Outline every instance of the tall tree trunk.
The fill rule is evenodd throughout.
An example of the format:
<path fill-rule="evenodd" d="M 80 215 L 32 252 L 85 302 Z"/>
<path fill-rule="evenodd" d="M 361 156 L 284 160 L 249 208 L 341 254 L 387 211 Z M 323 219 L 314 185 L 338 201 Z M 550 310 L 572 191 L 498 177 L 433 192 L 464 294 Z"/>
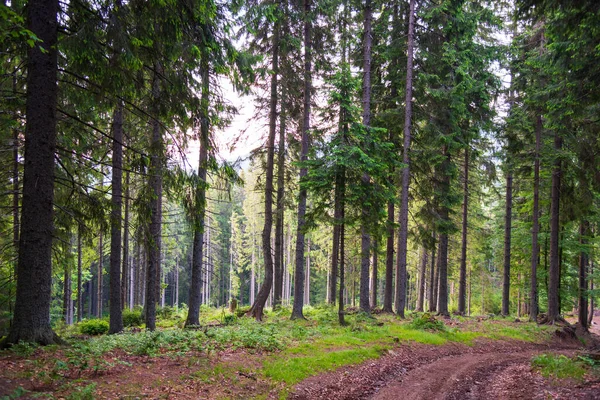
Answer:
<path fill-rule="evenodd" d="M 373 245 L 373 259 L 371 271 L 371 281 L 370 300 L 370 304 L 371 308 L 377 307 L 377 292 L 378 270 L 378 244 L 377 240 L 374 240 Z"/>
<path fill-rule="evenodd" d="M 340 284 L 339 288 L 338 309 L 338 316 L 339 324 L 343 326 L 346 325 L 345 318 L 344 305 L 345 269 L 344 265 L 345 257 L 345 225 L 343 222 L 340 226 L 340 234 L 339 259 L 340 261 L 339 266 Z M 342 206 L 341 217 L 343 221 L 344 215 L 344 204 L 342 201 Z M 345 188 L 345 178 L 342 183 L 343 183 L 342 188 Z M 344 198 L 345 190 L 343 190 L 342 199 Z"/>
<path fill-rule="evenodd" d="M 342 188 L 341 187 L 342 177 L 339 170 L 336 175 L 336 179 L 334 191 L 334 217 L 333 236 L 330 278 L 328 292 L 329 304 L 335 304 L 336 300 L 336 293 L 338 269 L 341 226 L 342 222 L 341 217 L 342 210 L 341 195 Z"/>
<path fill-rule="evenodd" d="M 399 226 L 397 249 L 396 280 L 396 295 L 395 306 L 397 315 L 404 319 L 404 310 L 406 307 L 406 287 L 407 283 L 406 266 L 407 241 L 408 231 L 408 219 L 410 172 L 410 151 L 412 118 L 413 64 L 414 42 L 415 4 L 415 0 L 410 0 L 409 7 L 409 20 L 407 50 L 407 63 L 406 78 L 405 101 L 405 113 L 403 147 L 403 162 L 404 166 L 401 177 L 401 200 L 398 220 Z"/>
<path fill-rule="evenodd" d="M 121 292 L 121 305 L 124 310 L 127 304 L 131 305 L 131 301 L 129 301 L 128 291 L 130 286 L 131 276 L 129 257 L 129 214 L 130 180 L 129 171 L 127 171 L 125 175 L 125 189 L 124 200 L 125 204 L 123 228 L 123 252 L 122 269 Z"/>
<path fill-rule="evenodd" d="M 427 250 L 424 246 L 422 249 L 421 262 L 419 273 L 419 282 L 417 302 L 416 309 L 417 312 L 422 312 L 424 309 L 425 285 L 425 280 L 426 272 L 428 261 L 428 255 Z"/>
<path fill-rule="evenodd" d="M 394 297 L 393 283 L 395 239 L 394 237 L 395 231 L 395 218 L 394 214 L 395 210 L 395 201 L 388 201 L 387 209 L 386 254 L 386 263 L 385 282 L 383 306 L 383 311 L 389 313 L 393 313 L 393 295 Z M 393 9 L 393 22 L 394 41 L 399 39 L 400 33 L 399 24 L 400 20 L 398 2 L 394 2 Z M 394 79 L 391 84 L 391 97 L 394 101 L 398 96 L 398 85 Z M 396 170 L 393 166 L 390 169 L 390 182 L 394 182 Z M 398 70 L 399 61 L 397 56 L 391 60 L 394 69 Z M 390 130 L 390 142 L 395 143 L 397 138 L 393 130 Z"/>
<path fill-rule="evenodd" d="M 589 221 L 585 220 L 580 222 L 579 232 L 581 249 L 579 257 L 579 279 L 578 302 L 578 322 L 580 326 L 587 330 L 588 328 L 588 292 L 587 271 L 589 263 L 589 255 L 587 247 L 588 245 L 588 237 L 590 233 L 590 228 Z"/>
<path fill-rule="evenodd" d="M 439 212 L 440 218 L 443 225 L 442 231 L 440 232 L 438 256 L 438 305 L 437 310 L 439 315 L 445 316 L 449 316 L 448 307 L 448 281 L 447 277 L 448 257 L 448 235 L 447 228 L 451 223 L 449 212 L 449 207 L 441 203 Z M 450 176 L 448 173 L 451 163 L 451 158 L 448 146 L 444 145 L 442 152 L 445 158 L 441 167 L 441 179 L 440 192 L 447 194 L 450 190 Z"/>
<path fill-rule="evenodd" d="M 78 322 L 82 321 L 83 315 L 83 296 L 82 289 L 83 291 L 82 282 L 82 231 L 83 227 L 81 223 L 78 223 L 77 240 L 77 297 L 76 301 L 77 311 L 77 320 Z"/>
<path fill-rule="evenodd" d="M 277 180 L 276 214 L 275 217 L 275 241 L 274 264 L 274 294 L 273 299 L 274 309 L 281 306 L 283 286 L 283 248 L 284 242 L 283 238 L 284 214 L 284 193 L 285 177 L 284 173 L 285 165 L 285 139 L 286 123 L 284 94 L 282 92 L 282 100 L 281 102 L 278 151 Z"/>
<path fill-rule="evenodd" d="M 123 106 L 120 100 L 115 109 L 113 119 L 112 164 L 112 184 L 111 207 L 111 218 L 110 216 L 111 228 L 110 261 L 110 310 L 109 333 L 117 333 L 123 330 L 121 295 L 121 253 L 122 225 L 121 221 L 122 203 L 122 181 L 123 153 L 122 149 L 123 135 Z"/>
<path fill-rule="evenodd" d="M 559 297 L 560 272 L 559 267 L 560 262 L 559 245 L 560 228 L 559 211 L 561 176 L 562 172 L 560 159 L 557 155 L 561 152 L 562 146 L 562 139 L 557 132 L 555 134 L 554 145 L 557 156 L 554 165 L 552 173 L 550 227 L 550 258 L 549 273 L 548 296 L 548 309 L 547 322 L 552 324 L 560 318 Z"/>
<path fill-rule="evenodd" d="M 265 201 L 264 224 L 262 235 L 262 245 L 264 261 L 265 277 L 256 298 L 247 314 L 252 316 L 258 321 L 262 321 L 265 306 L 273 285 L 273 259 L 271 249 L 271 235 L 273 220 L 273 180 L 274 154 L 277 114 L 279 63 L 280 31 L 280 22 L 277 20 L 274 25 L 272 52 L 272 72 L 270 86 L 269 134 L 267 141 L 267 152 L 265 174 Z"/>
<path fill-rule="evenodd" d="M 387 226 L 386 257 L 386 261 L 385 284 L 384 293 L 383 312 L 393 313 L 392 305 L 393 301 L 393 282 L 394 254 L 394 211 L 395 205 L 393 201 L 389 201 L 387 208 Z"/>
<path fill-rule="evenodd" d="M 466 278 L 467 270 L 466 266 L 467 254 L 467 240 L 468 218 L 468 213 L 469 169 L 469 153 L 470 151 L 468 143 L 465 149 L 464 170 L 463 197 L 463 205 L 462 228 L 461 253 L 459 283 L 459 288 L 458 311 L 461 315 L 465 315 L 466 311 Z"/>
<path fill-rule="evenodd" d="M 304 0 L 304 84 L 303 119 L 300 160 L 304 163 L 307 159 L 309 146 L 311 107 L 312 79 L 312 24 L 310 15 L 311 11 L 311 0 Z M 303 311 L 304 289 L 304 257 L 305 235 L 305 220 L 307 191 L 302 185 L 299 190 L 298 201 L 298 221 L 296 245 L 294 299 L 291 319 L 304 319 Z M 300 170 L 300 181 L 302 181 L 307 174 L 307 168 L 304 164 Z"/>
<path fill-rule="evenodd" d="M 541 115 L 537 116 L 535 135 L 535 151 L 533 191 L 532 231 L 531 275 L 530 300 L 530 321 L 537 321 L 538 309 L 537 271 L 539 255 L 538 232 L 539 234 L 539 192 L 540 168 L 541 134 L 542 136 L 543 123 Z"/>
<path fill-rule="evenodd" d="M 431 312 L 436 311 L 437 303 L 437 290 L 436 279 L 437 281 L 436 272 L 436 252 L 435 233 L 433 233 L 433 244 L 431 258 L 430 280 L 429 291 L 429 302 L 428 311 Z"/>
<path fill-rule="evenodd" d="M 208 111 L 210 82 L 209 81 L 209 74 L 208 61 L 205 61 L 202 75 L 202 87 L 201 102 L 198 119 L 200 140 L 198 174 L 198 180 L 195 193 L 195 207 L 197 212 L 195 213 L 193 247 L 192 252 L 192 267 L 189 294 L 189 308 L 185 326 L 198 326 L 201 301 L 202 280 L 202 271 L 204 255 L 204 242 L 206 199 L 206 188 L 208 153 L 209 118 Z"/>
<path fill-rule="evenodd" d="M 502 315 L 505 316 L 509 315 L 510 295 L 510 273 L 511 251 L 512 216 L 512 186 L 513 178 L 512 171 L 508 170 L 506 178 L 506 192 L 505 215 L 504 244 L 504 263 L 503 284 L 502 307 Z"/>
<path fill-rule="evenodd" d="M 371 108 L 371 77 L 372 45 L 372 7 L 371 0 L 366 0 L 364 7 L 363 57 L 362 107 L 362 123 L 367 130 L 370 130 Z M 369 231 L 371 211 L 365 204 L 362 209 L 361 224 L 361 256 L 360 279 L 360 293 L 359 306 L 361 311 L 370 314 L 369 293 L 369 274 L 371 243 L 371 239 Z M 364 172 L 361 180 L 366 188 L 371 186 L 370 177 Z"/>
<path fill-rule="evenodd" d="M 27 9 L 27 27 L 41 41 L 28 49 L 28 67 L 26 97 L 26 125 L 25 138 L 23 188 L 20 241 L 17 271 L 17 281 L 16 298 L 13 323 L 7 337 L 1 345 L 17 343 L 21 341 L 49 344 L 61 341 L 50 326 L 50 309 L 52 278 L 52 259 L 51 254 L 53 231 L 54 159 L 56 143 L 56 104 L 58 88 L 57 83 L 57 28 L 58 0 L 30 0 Z"/>
<path fill-rule="evenodd" d="M 95 310 L 97 318 L 102 318 L 103 304 L 103 276 L 104 254 L 103 249 L 104 245 L 103 240 L 104 238 L 102 229 L 99 234 L 98 257 L 99 257 L 97 271 L 97 276 L 96 299 L 96 310 Z M 101 190 L 103 190 L 103 186 L 101 184 Z"/>
<path fill-rule="evenodd" d="M 588 327 L 592 325 L 594 314 L 594 298 L 593 294 L 594 290 L 593 270 L 594 265 L 592 256 L 591 258 L 590 256 L 590 290 L 589 309 L 587 325 Z"/>
<path fill-rule="evenodd" d="M 158 300 L 158 293 L 160 270 L 161 252 L 162 200 L 162 167 L 163 145 L 160 122 L 157 118 L 160 117 L 156 111 L 152 122 L 152 134 L 150 139 L 151 155 L 149 177 L 149 185 L 152 196 L 150 202 L 150 221 L 148 247 L 148 258 L 146 276 L 145 314 L 146 326 L 148 330 L 155 330 L 156 316 L 156 304 Z M 160 100 L 160 85 L 158 73 L 155 73 L 153 80 L 152 96 L 155 103 L 155 112 L 158 108 L 158 103 Z M 161 69 L 159 65 L 155 65 L 156 71 Z"/>

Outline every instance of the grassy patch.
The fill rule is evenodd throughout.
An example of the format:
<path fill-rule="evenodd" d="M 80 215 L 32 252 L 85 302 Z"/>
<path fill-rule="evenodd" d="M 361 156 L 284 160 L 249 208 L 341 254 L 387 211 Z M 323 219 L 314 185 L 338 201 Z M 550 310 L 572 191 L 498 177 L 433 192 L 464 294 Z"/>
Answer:
<path fill-rule="evenodd" d="M 535 369 L 539 370 L 542 375 L 547 378 L 558 379 L 569 379 L 577 381 L 582 381 L 587 371 L 586 365 L 580 359 L 572 359 L 563 355 L 544 354 L 533 357 L 532 361 L 532 365 Z"/>
<path fill-rule="evenodd" d="M 276 381 L 284 382 L 289 385 L 293 385 L 310 376 L 326 371 L 330 371 L 342 366 L 356 364 L 366 360 L 378 358 L 382 353 L 382 348 L 378 346 L 369 346 L 342 350 L 325 352 L 317 352 L 299 357 L 280 356 L 265 362 L 263 371 L 265 376 Z"/>

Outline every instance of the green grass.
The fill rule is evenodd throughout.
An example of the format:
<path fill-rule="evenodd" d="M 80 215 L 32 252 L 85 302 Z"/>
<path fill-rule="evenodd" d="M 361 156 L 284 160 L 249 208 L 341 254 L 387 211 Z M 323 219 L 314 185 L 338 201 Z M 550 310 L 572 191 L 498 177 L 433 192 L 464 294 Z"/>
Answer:
<path fill-rule="evenodd" d="M 506 320 L 471 323 L 472 319 L 463 317 L 453 318 L 453 324 L 444 325 L 442 320 L 425 313 L 409 313 L 407 320 L 400 320 L 395 315 L 379 314 L 374 319 L 360 313 L 346 315 L 347 327 L 337 324 L 337 309 L 323 305 L 322 307 L 305 307 L 306 320 L 290 321 L 291 310 L 285 307 L 275 312 L 268 310 L 262 323 L 231 313 L 225 309 L 202 308 L 199 329 L 181 329 L 187 312 L 187 307 L 161 309 L 158 315 L 158 331 L 102 335 L 81 339 L 78 327 L 62 327 L 63 337 L 71 342 L 71 346 L 61 350 L 62 360 L 60 365 L 48 368 L 60 375 L 69 370 L 72 377 L 106 371 L 125 362 L 119 360 L 117 350 L 133 355 L 148 357 L 166 356 L 179 358 L 197 371 L 190 377 L 200 380 L 221 377 L 234 385 L 237 376 L 234 372 L 246 367 L 220 362 L 212 356 L 223 350 L 241 349 L 254 355 L 253 364 L 260 366 L 252 373 L 266 379 L 284 394 L 296 383 L 310 376 L 379 357 L 387 351 L 405 343 L 419 343 L 438 346 L 451 342 L 472 345 L 477 338 L 541 341 L 548 337 L 550 329 L 529 323 L 513 323 Z M 36 358 L 37 352 L 58 351 L 25 344 L 13 347 L 13 351 L 21 356 Z M 95 389 L 89 386 L 78 391 L 74 385 L 72 395 L 84 398 Z M 132 313 L 133 325 L 137 324 L 137 310 Z"/>
<path fill-rule="evenodd" d="M 569 379 L 577 381 L 582 381 L 587 371 L 586 365 L 582 360 L 569 358 L 563 355 L 546 354 L 542 354 L 532 358 L 532 365 L 535 369 L 539 370 L 542 375 L 547 378 L 558 379 Z"/>

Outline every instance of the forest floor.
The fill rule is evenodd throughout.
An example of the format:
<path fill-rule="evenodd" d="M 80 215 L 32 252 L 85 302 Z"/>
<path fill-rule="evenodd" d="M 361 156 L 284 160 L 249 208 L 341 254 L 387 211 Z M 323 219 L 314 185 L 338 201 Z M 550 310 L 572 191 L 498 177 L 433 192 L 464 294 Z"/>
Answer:
<path fill-rule="evenodd" d="M 600 367 L 594 365 L 589 348 L 598 345 L 600 338 L 593 334 L 585 339 L 588 349 L 583 346 L 581 338 L 555 333 L 556 328 L 503 319 L 459 318 L 434 321 L 440 331 L 413 329 L 412 322 L 400 321 L 390 316 L 378 315 L 376 321 L 350 317 L 350 326 L 341 328 L 320 319 L 298 322 L 270 317 L 271 321 L 261 324 L 242 318 L 237 326 L 190 332 L 174 329 L 156 333 L 134 332 L 97 338 L 74 337 L 70 346 L 39 347 L 24 345 L 0 353 L 0 399 L 26 398 L 81 399 L 246 399 L 250 398 L 275 399 L 499 399 L 600 399 Z"/>

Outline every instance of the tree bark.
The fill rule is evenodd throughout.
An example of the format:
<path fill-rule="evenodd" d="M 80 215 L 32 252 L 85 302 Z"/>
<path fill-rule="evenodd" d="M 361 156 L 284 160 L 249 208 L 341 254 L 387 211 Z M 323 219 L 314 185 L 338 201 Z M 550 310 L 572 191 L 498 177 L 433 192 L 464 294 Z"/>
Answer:
<path fill-rule="evenodd" d="M 385 285 L 384 292 L 383 312 L 393 313 L 392 305 L 393 301 L 393 279 L 394 257 L 394 209 L 395 207 L 394 202 L 390 201 L 387 207 L 387 226 L 386 259 Z"/>
<path fill-rule="evenodd" d="M 310 16 L 311 8 L 311 0 L 304 0 L 304 90 L 303 119 L 300 162 L 305 162 L 308 156 L 310 127 L 311 107 L 312 77 L 312 25 Z M 294 299 L 291 319 L 304 319 L 303 311 L 304 289 L 304 257 L 305 235 L 305 218 L 307 193 L 306 189 L 301 185 L 299 190 L 298 201 L 298 223 L 296 243 Z M 300 171 L 300 183 L 307 174 L 307 167 L 302 165 Z"/>
<path fill-rule="evenodd" d="M 83 312 L 82 273 L 82 230 L 83 228 L 81 223 L 78 223 L 77 240 L 77 297 L 76 301 L 77 307 L 77 320 L 78 322 L 82 321 L 83 316 Z"/>
<path fill-rule="evenodd" d="M 131 308 L 131 302 L 128 295 L 129 289 L 130 288 L 131 274 L 129 258 L 129 216 L 130 178 L 128 170 L 125 175 L 125 192 L 124 199 L 125 205 L 123 227 L 123 250 L 122 269 L 121 292 L 121 305 L 124 310 L 129 302 Z"/>
<path fill-rule="evenodd" d="M 543 123 L 541 115 L 537 116 L 535 135 L 535 151 L 533 191 L 532 229 L 532 240 L 530 292 L 530 321 L 537 322 L 538 310 L 537 267 L 538 269 L 539 249 L 538 239 L 539 227 L 539 192 L 540 168 L 541 134 L 542 136 Z"/>
<path fill-rule="evenodd" d="M 589 262 L 589 256 L 587 247 L 588 245 L 588 237 L 590 233 L 590 228 L 589 221 L 584 220 L 580 222 L 579 232 L 581 249 L 579 257 L 579 279 L 578 302 L 578 322 L 581 327 L 587 330 L 589 326 L 588 323 L 588 290 L 587 273 Z"/>
<path fill-rule="evenodd" d="M 367 130 L 370 130 L 371 108 L 371 81 L 372 35 L 372 7 L 371 0 L 366 0 L 364 8 L 363 57 L 362 107 L 362 123 Z M 361 255 L 359 307 L 361 311 L 370 314 L 369 293 L 369 275 L 371 244 L 371 239 L 369 231 L 370 221 L 370 210 L 366 204 L 362 209 L 361 224 Z M 365 172 L 362 177 L 363 184 L 366 188 L 371 187 L 370 178 Z"/>
<path fill-rule="evenodd" d="M 408 225 L 409 191 L 410 181 L 410 152 L 412 117 L 412 101 L 414 37 L 415 9 L 415 0 L 410 0 L 409 7 L 409 20 L 407 50 L 407 67 L 406 74 L 405 107 L 404 138 L 403 149 L 403 162 L 404 166 L 401 176 L 401 200 L 398 220 L 399 228 L 397 250 L 396 279 L 396 296 L 395 305 L 397 315 L 404 319 L 404 310 L 406 307 L 406 287 L 407 283 L 406 264 Z"/>
<path fill-rule="evenodd" d="M 274 25 L 272 52 L 272 72 L 270 86 L 269 134 L 267 141 L 267 152 L 265 172 L 265 201 L 264 224 L 262 235 L 262 246 L 264 261 L 265 277 L 256 298 L 247 314 L 252 316 L 258 321 L 262 321 L 265 306 L 273 285 L 273 260 L 271 248 L 271 235 L 273 220 L 273 176 L 275 139 L 277 114 L 279 63 L 280 31 L 280 24 L 277 20 Z"/>
<path fill-rule="evenodd" d="M 433 235 L 434 240 L 433 241 L 434 243 L 432 248 L 431 263 L 430 277 L 429 294 L 429 304 L 428 311 L 431 312 L 436 311 L 437 303 L 437 289 L 436 280 L 437 282 L 436 273 L 436 253 L 435 232 Z"/>
<path fill-rule="evenodd" d="M 96 310 L 95 310 L 97 318 L 102 318 L 103 304 L 103 272 L 104 256 L 103 249 L 104 245 L 103 240 L 104 239 L 102 229 L 99 234 L 98 255 L 97 277 L 96 298 Z M 101 190 L 103 190 L 103 186 L 101 183 Z"/>
<path fill-rule="evenodd" d="M 560 225 L 559 216 L 560 189 L 562 172 L 560 159 L 558 155 L 562 147 L 562 138 L 555 132 L 554 145 L 555 151 L 557 155 L 552 172 L 551 199 L 550 228 L 550 259 L 549 272 L 548 295 L 548 309 L 547 322 L 552 324 L 560 318 L 559 297 L 560 272 L 559 267 L 560 262 L 559 245 Z"/>
<path fill-rule="evenodd" d="M 339 248 L 340 252 L 339 257 L 340 262 L 339 265 L 340 285 L 339 287 L 338 310 L 338 321 L 341 326 L 346 326 L 345 318 L 344 305 L 345 270 L 344 266 L 345 256 L 345 237 L 344 233 L 345 229 L 345 224 L 342 223 L 340 227 L 340 244 Z M 344 217 L 344 206 L 342 202 L 341 216 L 342 220 Z M 342 193 L 342 198 L 344 198 L 344 193 Z M 345 178 L 343 182 L 345 186 Z M 346 188 L 343 185 L 342 188 Z"/>
<path fill-rule="evenodd" d="M 52 259 L 51 254 L 53 230 L 54 160 L 56 144 L 56 105 L 58 88 L 57 83 L 57 28 L 58 0 L 30 0 L 27 9 L 27 26 L 41 41 L 28 49 L 28 68 L 26 98 L 26 121 L 21 229 L 17 273 L 16 299 L 13 322 L 7 337 L 1 344 L 4 346 L 22 341 L 49 344 L 61 341 L 50 327 L 50 309 L 52 278 Z"/>
<path fill-rule="evenodd" d="M 506 192 L 505 215 L 504 244 L 504 263 L 503 284 L 502 307 L 502 316 L 509 316 L 510 294 L 510 273 L 511 251 L 512 216 L 512 186 L 513 178 L 512 171 L 508 170 L 506 178 Z"/>
<path fill-rule="evenodd" d="M 427 249 L 423 246 L 421 258 L 421 263 L 419 271 L 419 282 L 417 302 L 416 309 L 417 312 L 421 312 L 424 310 L 425 280 L 426 270 L 428 262 L 428 256 Z"/>
<path fill-rule="evenodd" d="M 466 280 L 467 268 L 466 264 L 467 258 L 467 242 L 468 220 L 468 213 L 469 169 L 469 146 L 467 142 L 467 147 L 465 148 L 464 171 L 463 196 L 463 205 L 462 228 L 461 251 L 459 282 L 458 312 L 462 315 L 465 315 L 466 311 Z"/>
<path fill-rule="evenodd" d="M 277 179 L 276 213 L 275 218 L 275 241 L 274 264 L 274 293 L 273 302 L 274 308 L 281 307 L 283 287 L 283 248 L 284 242 L 283 238 L 284 214 L 284 195 L 285 177 L 284 173 L 285 165 L 285 142 L 286 120 L 283 95 L 282 94 L 280 117 L 278 152 Z"/>
<path fill-rule="evenodd" d="M 209 135 L 209 112 L 210 78 L 208 60 L 203 62 L 202 75 L 202 86 L 201 101 L 198 119 L 199 119 L 199 137 L 200 141 L 198 173 L 198 180 L 195 193 L 195 205 L 196 211 L 194 225 L 194 234 L 192 256 L 192 267 L 189 294 L 189 308 L 185 326 L 198 326 L 201 301 L 202 276 L 203 272 L 202 270 L 204 255 L 204 240 L 206 208 L 207 169 L 208 157 Z M 206 59 L 207 55 L 202 56 Z"/>
<path fill-rule="evenodd" d="M 112 164 L 112 184 L 111 207 L 111 233 L 110 256 L 110 310 L 109 333 L 117 333 L 123 330 L 121 295 L 121 256 L 122 222 L 121 218 L 122 206 L 122 183 L 123 153 L 122 149 L 123 135 L 123 106 L 120 100 L 115 109 L 113 119 Z"/>
<path fill-rule="evenodd" d="M 370 304 L 371 308 L 377 307 L 377 296 L 378 266 L 378 242 L 375 240 L 373 244 L 373 259 L 371 271 L 371 281 L 370 300 Z"/>
<path fill-rule="evenodd" d="M 150 140 L 151 153 L 149 177 L 149 185 L 152 196 L 150 200 L 150 221 L 148 247 L 148 258 L 146 276 L 145 314 L 146 326 L 148 330 L 155 330 L 156 316 L 156 304 L 158 300 L 158 295 L 161 253 L 161 237 L 162 215 L 161 205 L 162 191 L 162 167 L 163 145 L 161 129 L 158 113 L 155 112 L 154 118 L 152 122 L 152 134 Z M 158 75 L 155 73 L 153 80 L 152 96 L 155 103 L 154 108 L 156 112 L 160 97 L 160 84 Z M 159 65 L 155 65 L 156 71 L 161 69 Z"/>

